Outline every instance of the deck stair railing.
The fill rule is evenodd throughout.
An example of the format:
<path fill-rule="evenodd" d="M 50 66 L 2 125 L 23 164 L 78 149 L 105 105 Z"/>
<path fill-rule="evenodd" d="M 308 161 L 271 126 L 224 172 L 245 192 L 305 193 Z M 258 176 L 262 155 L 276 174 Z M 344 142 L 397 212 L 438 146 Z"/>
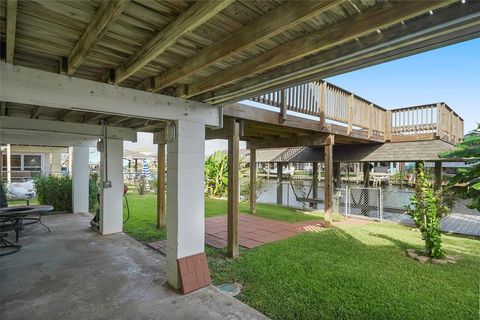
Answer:
<path fill-rule="evenodd" d="M 364 135 L 366 139 L 373 137 L 387 141 L 409 141 L 421 139 L 439 138 L 450 143 L 456 143 L 463 138 L 463 119 L 456 114 L 448 105 L 441 103 L 388 110 L 339 87 L 322 80 L 317 80 L 312 82 L 295 85 L 263 94 L 250 99 L 256 102 L 279 108 L 281 116 L 285 121 L 288 111 L 316 117 L 323 127 L 326 121 L 345 127 L 346 134 L 350 134 L 354 131 Z"/>

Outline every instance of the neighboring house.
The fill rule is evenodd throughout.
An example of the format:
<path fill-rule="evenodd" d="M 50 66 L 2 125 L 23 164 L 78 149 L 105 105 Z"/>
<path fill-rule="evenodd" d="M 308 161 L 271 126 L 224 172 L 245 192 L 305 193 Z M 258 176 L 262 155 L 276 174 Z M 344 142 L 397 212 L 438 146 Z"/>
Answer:
<path fill-rule="evenodd" d="M 69 150 L 68 147 L 31 146 L 19 145 L 11 145 L 9 146 L 1 146 L 0 168 L 3 181 L 10 182 L 17 182 L 29 180 L 35 173 L 48 174 L 61 174 L 62 168 L 62 154 L 68 154 Z M 10 168 L 8 165 L 7 154 L 7 148 L 10 148 Z"/>

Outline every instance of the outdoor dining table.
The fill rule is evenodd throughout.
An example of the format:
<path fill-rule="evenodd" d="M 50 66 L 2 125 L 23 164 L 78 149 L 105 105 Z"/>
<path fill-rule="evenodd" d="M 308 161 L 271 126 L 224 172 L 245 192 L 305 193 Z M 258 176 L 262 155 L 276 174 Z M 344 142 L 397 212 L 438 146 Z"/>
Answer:
<path fill-rule="evenodd" d="M 53 206 L 49 205 L 28 205 L 24 206 L 16 206 L 0 208 L 0 222 L 13 221 L 15 226 L 16 242 L 18 242 L 19 235 L 23 226 L 23 219 L 24 219 L 30 216 L 38 216 L 38 218 L 34 218 L 43 226 L 50 230 L 47 226 L 45 226 L 41 220 L 41 217 L 44 213 L 53 211 Z"/>

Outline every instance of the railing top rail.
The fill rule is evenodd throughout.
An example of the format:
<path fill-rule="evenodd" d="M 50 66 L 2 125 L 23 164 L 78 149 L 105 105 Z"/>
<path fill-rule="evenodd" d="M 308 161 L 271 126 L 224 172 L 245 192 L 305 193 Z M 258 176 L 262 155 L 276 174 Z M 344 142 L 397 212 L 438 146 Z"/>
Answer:
<path fill-rule="evenodd" d="M 391 109 L 390 111 L 395 112 L 399 112 L 406 111 L 423 107 L 436 107 L 438 103 L 431 103 L 429 104 L 419 105 L 404 107 Z"/>
<path fill-rule="evenodd" d="M 398 112 L 405 111 L 422 107 L 435 107 L 438 105 L 436 104 L 441 104 L 445 106 L 449 111 L 453 112 L 455 116 L 459 118 L 463 121 L 464 119 L 459 115 L 447 104 L 443 102 L 436 102 L 438 103 L 433 103 L 421 105 L 416 105 L 412 106 L 404 107 L 399 108 L 391 109 L 392 112 Z"/>

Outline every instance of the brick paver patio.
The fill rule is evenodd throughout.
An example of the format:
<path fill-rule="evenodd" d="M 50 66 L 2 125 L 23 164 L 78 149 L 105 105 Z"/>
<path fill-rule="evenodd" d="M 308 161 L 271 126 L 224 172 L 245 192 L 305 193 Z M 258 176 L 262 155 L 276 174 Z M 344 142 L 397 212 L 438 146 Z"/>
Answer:
<path fill-rule="evenodd" d="M 273 220 L 250 215 L 239 215 L 239 222 L 238 230 L 239 240 L 239 245 L 246 248 L 253 248 L 263 244 L 288 238 L 306 231 L 317 231 L 323 227 L 321 221 L 310 221 L 294 223 L 290 223 Z M 207 245 L 219 248 L 224 248 L 227 244 L 227 215 L 205 219 L 205 241 Z"/>
<path fill-rule="evenodd" d="M 291 223 L 268 219 L 250 215 L 245 215 L 241 214 L 239 217 L 239 245 L 249 249 L 271 242 L 286 239 L 300 233 L 309 231 L 314 232 L 321 230 L 323 227 L 323 221 L 310 221 Z M 205 219 L 205 243 L 210 246 L 217 248 L 224 248 L 227 244 L 227 216 L 223 215 Z M 342 221 L 335 221 L 333 225 L 352 224 L 356 224 L 361 225 L 371 223 L 371 221 L 353 218 L 349 218 Z M 159 241 L 146 244 L 166 255 L 166 240 Z"/>

